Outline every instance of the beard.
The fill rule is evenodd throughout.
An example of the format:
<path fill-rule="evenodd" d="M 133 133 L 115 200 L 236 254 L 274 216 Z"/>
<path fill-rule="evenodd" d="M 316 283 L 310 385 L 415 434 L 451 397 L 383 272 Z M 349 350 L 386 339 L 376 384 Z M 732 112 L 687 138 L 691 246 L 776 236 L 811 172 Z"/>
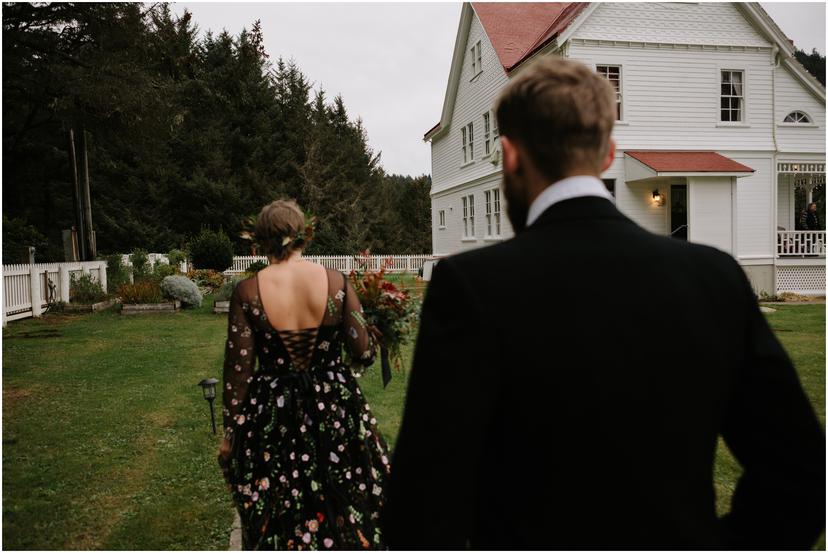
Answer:
<path fill-rule="evenodd" d="M 520 177 L 504 173 L 503 178 L 503 191 L 506 202 L 506 208 L 507 216 L 516 235 L 522 232 L 526 229 L 526 224 L 529 208 L 529 203 L 525 197 L 524 189 Z"/>

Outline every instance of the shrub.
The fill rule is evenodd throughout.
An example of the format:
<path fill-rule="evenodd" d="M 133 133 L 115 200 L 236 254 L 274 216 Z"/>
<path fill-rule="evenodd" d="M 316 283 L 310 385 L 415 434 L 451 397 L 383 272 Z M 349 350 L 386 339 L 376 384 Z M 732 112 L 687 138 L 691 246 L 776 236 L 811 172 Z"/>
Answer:
<path fill-rule="evenodd" d="M 144 280 L 133 284 L 125 283 L 118 288 L 117 293 L 123 303 L 128 304 L 155 303 L 162 303 L 164 300 L 159 284 L 151 280 Z"/>
<path fill-rule="evenodd" d="M 225 280 L 223 275 L 221 273 L 211 270 L 199 269 L 201 270 L 192 270 L 187 273 L 187 277 L 195 282 L 199 287 L 204 288 L 211 292 L 219 288 L 223 285 Z"/>
<path fill-rule="evenodd" d="M 262 261 L 255 261 L 247 268 L 246 272 L 253 274 L 257 273 L 261 270 L 269 266 L 268 262 Z"/>
<path fill-rule="evenodd" d="M 166 277 L 179 274 L 179 270 L 177 266 L 159 262 L 155 264 L 153 271 L 153 275 L 157 281 L 161 282 Z"/>
<path fill-rule="evenodd" d="M 92 278 L 89 274 L 82 274 L 80 275 L 72 275 L 70 285 L 70 302 L 81 304 L 90 304 L 102 301 L 107 297 L 100 283 Z"/>
<path fill-rule="evenodd" d="M 103 256 L 101 257 L 107 264 L 107 285 L 109 290 L 116 290 L 120 285 L 129 281 L 129 269 L 123 262 L 121 254 L 112 254 Z"/>
<path fill-rule="evenodd" d="M 190 252 L 190 256 L 194 266 L 199 269 L 211 269 L 217 271 L 223 271 L 232 266 L 233 260 L 233 244 L 227 235 L 221 230 L 215 232 L 207 228 L 203 228 L 200 233 L 191 239 L 188 248 Z"/>
<path fill-rule="evenodd" d="M 172 249 L 167 255 L 170 265 L 176 268 L 180 267 L 181 263 L 187 260 L 187 253 L 179 249 Z"/>
<path fill-rule="evenodd" d="M 178 275 L 165 277 L 161 283 L 161 291 L 167 297 L 179 300 L 185 305 L 196 307 L 200 307 L 202 302 L 202 295 L 195 283 L 186 277 Z"/>
<path fill-rule="evenodd" d="M 133 276 L 134 280 L 136 281 L 144 279 L 149 275 L 152 268 L 149 263 L 148 252 L 145 250 L 137 247 L 130 256 L 130 260 L 132 264 Z"/>
<path fill-rule="evenodd" d="M 235 277 L 230 279 L 229 279 L 219 288 L 215 294 L 214 299 L 216 301 L 229 301 L 237 284 L 243 278 Z"/>

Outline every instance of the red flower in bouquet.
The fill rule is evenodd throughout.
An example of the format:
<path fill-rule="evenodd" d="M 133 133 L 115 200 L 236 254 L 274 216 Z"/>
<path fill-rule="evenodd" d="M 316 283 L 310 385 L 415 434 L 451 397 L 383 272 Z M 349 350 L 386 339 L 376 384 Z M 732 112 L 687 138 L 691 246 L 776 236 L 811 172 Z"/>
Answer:
<path fill-rule="evenodd" d="M 419 303 L 413 299 L 408 291 L 400 288 L 385 277 L 392 258 L 384 259 L 377 270 L 370 269 L 370 256 L 367 250 L 357 258 L 358 269 L 351 271 L 350 279 L 362 305 L 366 321 L 378 330 L 378 338 L 381 348 L 384 385 L 390 380 L 390 362 L 401 371 L 401 349 L 411 338 L 418 316 Z"/>

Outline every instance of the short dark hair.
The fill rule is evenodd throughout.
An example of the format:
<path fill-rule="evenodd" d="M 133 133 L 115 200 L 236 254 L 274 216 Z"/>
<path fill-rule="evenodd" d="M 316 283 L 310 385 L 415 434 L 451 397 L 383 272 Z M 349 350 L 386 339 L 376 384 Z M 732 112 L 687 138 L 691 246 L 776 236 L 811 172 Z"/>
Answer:
<path fill-rule="evenodd" d="M 608 150 L 610 137 L 616 116 L 616 96 L 611 84 L 605 79 L 579 62 L 548 55 L 532 63 L 519 72 L 503 90 L 497 103 L 496 114 L 500 133 L 524 148 L 539 171 L 548 179 L 553 182 L 563 177 L 570 168 L 596 166 L 600 171 L 600 165 Z"/>

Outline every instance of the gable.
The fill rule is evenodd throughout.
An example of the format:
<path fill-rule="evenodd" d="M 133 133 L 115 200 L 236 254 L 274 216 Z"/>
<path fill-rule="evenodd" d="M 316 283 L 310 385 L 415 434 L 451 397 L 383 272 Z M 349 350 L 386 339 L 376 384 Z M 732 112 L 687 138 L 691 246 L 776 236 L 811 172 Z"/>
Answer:
<path fill-rule="evenodd" d="M 573 38 L 588 40 L 619 41 L 703 45 L 715 45 L 749 47 L 771 47 L 770 41 L 754 28 L 733 3 L 639 3 L 601 3 L 573 34 Z"/>

